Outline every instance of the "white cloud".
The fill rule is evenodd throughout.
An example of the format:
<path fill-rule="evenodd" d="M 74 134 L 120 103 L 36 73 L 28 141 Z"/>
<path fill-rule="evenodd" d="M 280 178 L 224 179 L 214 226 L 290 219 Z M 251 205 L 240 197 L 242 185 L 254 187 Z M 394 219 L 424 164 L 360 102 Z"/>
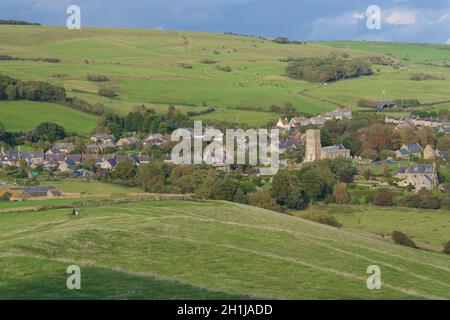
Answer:
<path fill-rule="evenodd" d="M 356 13 L 358 12 L 354 13 L 352 17 L 354 18 L 352 19 L 359 20 L 363 20 L 366 16 L 366 14 L 364 13 Z"/>
<path fill-rule="evenodd" d="M 309 34 L 306 38 L 316 40 L 333 39 L 331 38 L 343 40 L 353 38 L 354 35 L 357 34 L 360 28 L 359 26 L 365 18 L 365 13 L 362 13 L 353 11 L 349 11 L 335 16 L 322 17 L 315 20 L 311 23 L 312 28 Z"/>
<path fill-rule="evenodd" d="M 417 21 L 417 12 L 414 10 L 403 10 L 397 9 L 390 13 L 386 19 L 387 24 L 398 25 L 408 25 L 415 24 Z"/>
<path fill-rule="evenodd" d="M 315 26 L 327 25 L 330 26 L 334 25 L 335 26 L 349 25 L 353 26 L 357 24 L 357 23 L 365 18 L 365 14 L 364 13 L 354 12 L 347 12 L 340 15 L 333 17 L 322 17 L 313 21 L 312 24 Z"/>
<path fill-rule="evenodd" d="M 442 23 L 450 22 L 450 13 L 445 13 L 445 14 L 441 16 L 438 20 L 441 24 Z"/>
<path fill-rule="evenodd" d="M 450 37 L 446 42 L 446 44 L 450 45 Z"/>

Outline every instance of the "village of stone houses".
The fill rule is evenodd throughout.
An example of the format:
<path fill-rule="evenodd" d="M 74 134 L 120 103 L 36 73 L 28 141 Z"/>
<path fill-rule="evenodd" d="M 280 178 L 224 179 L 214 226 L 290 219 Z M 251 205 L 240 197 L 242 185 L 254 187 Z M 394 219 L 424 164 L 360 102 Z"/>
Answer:
<path fill-rule="evenodd" d="M 282 171 L 297 170 L 311 166 L 342 166 L 337 173 L 340 187 L 346 190 L 343 200 L 331 192 L 330 197 L 321 199 L 320 194 L 309 197 L 307 202 L 329 201 L 346 204 L 378 204 L 382 206 L 412 206 L 412 202 L 403 199 L 420 195 L 422 200 L 417 203 L 419 207 L 437 209 L 449 206 L 450 174 L 447 156 L 450 138 L 450 119 L 386 116 L 369 121 L 367 116 L 354 116 L 349 108 L 341 107 L 333 111 L 313 117 L 299 116 L 280 118 L 277 123 L 268 127 L 280 130 L 282 138 L 277 151 L 281 156 Z M 75 195 L 63 191 L 52 185 L 50 181 L 107 181 L 119 184 L 140 186 L 138 181 L 132 181 L 139 168 L 152 163 L 173 166 L 170 154 L 173 143 L 169 134 L 156 132 L 143 136 L 128 131 L 117 137 L 106 128 L 99 128 L 98 132 L 94 133 L 87 139 L 76 136 L 55 141 L 46 149 L 37 150 L 36 144 L 22 147 L 10 148 L 3 142 L 0 153 L 1 182 L 0 195 L 2 201 L 22 201 L 71 197 Z M 248 176 L 269 183 L 273 178 L 268 179 L 260 175 L 257 169 L 249 166 L 233 166 L 222 162 L 213 163 L 212 169 L 223 174 Z M 158 191 L 154 188 L 142 185 L 142 191 Z M 338 138 L 345 134 L 347 139 Z M 361 126 L 371 122 L 371 126 Z M 341 142 L 333 145 L 334 140 Z M 186 192 L 173 188 L 180 193 Z M 39 184 L 45 181 L 45 187 Z"/>

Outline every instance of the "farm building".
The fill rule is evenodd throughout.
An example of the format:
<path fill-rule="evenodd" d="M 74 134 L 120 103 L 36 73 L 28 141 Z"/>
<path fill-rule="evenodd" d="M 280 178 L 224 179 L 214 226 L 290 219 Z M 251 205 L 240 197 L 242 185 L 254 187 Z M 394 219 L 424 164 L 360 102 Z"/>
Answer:
<path fill-rule="evenodd" d="M 116 147 L 121 148 L 127 146 L 136 146 L 139 144 L 140 140 L 136 137 L 126 137 L 128 138 L 123 138 L 118 141 L 116 145 Z"/>
<path fill-rule="evenodd" d="M 34 186 L 32 187 L 0 187 L 0 196 L 4 196 L 7 193 L 11 195 L 10 198 L 11 201 L 18 201 L 31 200 L 34 198 L 54 198 L 59 197 L 63 194 L 53 186 Z"/>
<path fill-rule="evenodd" d="M 24 201 L 30 199 L 32 196 L 30 194 L 23 190 L 9 189 L 0 189 L 0 197 L 3 197 L 8 195 L 10 201 Z"/>
<path fill-rule="evenodd" d="M 400 167 L 395 177 L 402 180 L 397 184 L 405 187 L 412 186 L 416 192 L 417 192 L 424 188 L 428 190 L 432 190 L 438 186 L 439 182 L 435 166 L 427 164 L 418 164 L 408 168 Z"/>
<path fill-rule="evenodd" d="M 396 154 L 397 158 L 405 159 L 409 159 L 411 157 L 422 158 L 422 154 L 423 150 L 419 143 L 415 143 L 413 144 L 406 144 L 402 145 L 400 149 L 396 151 Z"/>

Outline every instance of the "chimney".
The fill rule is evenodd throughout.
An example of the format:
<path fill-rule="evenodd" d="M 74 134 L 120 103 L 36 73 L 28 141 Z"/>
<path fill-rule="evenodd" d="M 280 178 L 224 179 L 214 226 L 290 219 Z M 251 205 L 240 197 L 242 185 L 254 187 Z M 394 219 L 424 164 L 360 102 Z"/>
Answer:
<path fill-rule="evenodd" d="M 4 148 L 3 144 L 1 147 L 1 155 L 5 155 Z"/>

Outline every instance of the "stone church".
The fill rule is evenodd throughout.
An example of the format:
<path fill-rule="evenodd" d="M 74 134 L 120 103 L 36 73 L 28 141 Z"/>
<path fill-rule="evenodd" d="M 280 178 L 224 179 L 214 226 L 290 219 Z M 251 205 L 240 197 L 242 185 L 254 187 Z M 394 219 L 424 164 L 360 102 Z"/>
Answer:
<path fill-rule="evenodd" d="M 311 129 L 306 131 L 306 142 L 305 157 L 304 162 L 312 162 L 316 160 L 332 159 L 337 158 L 351 158 L 350 150 L 345 148 L 342 144 L 337 145 L 333 146 L 321 147 L 321 139 L 320 130 L 315 129 Z"/>

